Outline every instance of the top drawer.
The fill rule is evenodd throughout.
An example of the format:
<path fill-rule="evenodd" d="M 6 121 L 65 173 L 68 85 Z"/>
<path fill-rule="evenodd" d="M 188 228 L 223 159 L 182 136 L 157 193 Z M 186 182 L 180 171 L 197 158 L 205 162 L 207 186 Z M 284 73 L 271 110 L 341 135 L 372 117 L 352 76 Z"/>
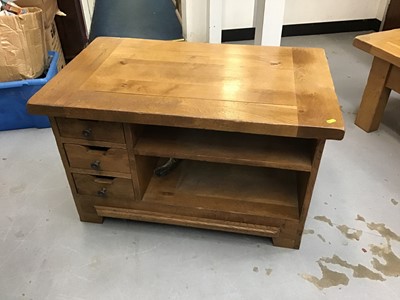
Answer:
<path fill-rule="evenodd" d="M 62 118 L 57 118 L 57 122 L 60 134 L 60 136 L 70 138 L 74 138 L 97 141 L 102 141 L 125 144 L 125 140 L 123 128 L 122 123 L 98 121 L 76 119 Z"/>

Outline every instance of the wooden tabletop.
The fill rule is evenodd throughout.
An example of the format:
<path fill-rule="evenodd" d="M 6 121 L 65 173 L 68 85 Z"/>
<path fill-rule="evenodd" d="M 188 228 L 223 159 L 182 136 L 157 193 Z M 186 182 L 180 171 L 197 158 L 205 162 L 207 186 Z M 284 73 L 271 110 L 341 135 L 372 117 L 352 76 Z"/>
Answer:
<path fill-rule="evenodd" d="M 379 32 L 363 35 L 358 36 L 354 39 L 353 44 L 356 47 L 362 50 L 380 58 L 400 68 L 400 29 Z"/>
<path fill-rule="evenodd" d="M 116 38 L 97 38 L 56 76 L 28 101 L 28 112 L 55 116 L 112 121 L 232 131 L 296 137 L 332 139 L 342 139 L 344 134 L 344 125 L 324 51 L 320 49 L 306 48 L 273 47 L 241 45 L 225 45 Z"/>

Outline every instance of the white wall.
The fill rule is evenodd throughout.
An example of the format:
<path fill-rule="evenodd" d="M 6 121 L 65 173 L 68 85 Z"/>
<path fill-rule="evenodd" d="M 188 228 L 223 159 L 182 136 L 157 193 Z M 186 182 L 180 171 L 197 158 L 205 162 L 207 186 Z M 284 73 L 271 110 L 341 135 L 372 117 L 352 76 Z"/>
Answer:
<path fill-rule="evenodd" d="M 224 0 L 222 10 L 223 10 L 222 19 L 222 29 L 229 29 L 244 28 L 253 27 L 254 0 L 247 0 L 243 1 L 237 0 Z"/>
<path fill-rule="evenodd" d="M 388 0 L 286 0 L 284 20 L 284 24 L 296 24 L 334 21 L 351 20 L 377 18 L 381 21 L 387 7 Z M 248 28 L 253 26 L 253 14 L 254 0 L 238 1 L 240 0 L 224 0 L 223 7 L 222 29 Z M 193 0 L 201 2 L 200 0 Z"/>
<path fill-rule="evenodd" d="M 293 24 L 310 23 L 336 21 L 351 20 L 377 18 L 382 20 L 384 10 L 381 8 L 384 6 L 386 1 L 374 0 L 301 0 L 303 1 L 295 0 L 286 0 L 286 7 L 284 19 L 284 24 Z"/>

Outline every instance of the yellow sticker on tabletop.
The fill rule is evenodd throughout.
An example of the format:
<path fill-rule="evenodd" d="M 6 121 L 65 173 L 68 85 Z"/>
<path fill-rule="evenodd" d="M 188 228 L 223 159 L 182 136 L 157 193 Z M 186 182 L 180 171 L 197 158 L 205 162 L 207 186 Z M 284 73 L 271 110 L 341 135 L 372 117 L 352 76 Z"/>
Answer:
<path fill-rule="evenodd" d="M 329 119 L 325 121 L 329 124 L 331 124 L 336 122 L 336 119 Z"/>

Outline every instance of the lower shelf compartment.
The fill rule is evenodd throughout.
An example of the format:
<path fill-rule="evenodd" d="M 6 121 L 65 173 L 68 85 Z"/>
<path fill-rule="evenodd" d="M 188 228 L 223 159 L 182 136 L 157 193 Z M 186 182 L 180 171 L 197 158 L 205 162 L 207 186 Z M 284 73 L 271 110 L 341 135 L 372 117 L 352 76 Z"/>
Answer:
<path fill-rule="evenodd" d="M 175 225 L 179 225 L 198 228 L 218 230 L 239 233 L 270 237 L 279 237 L 280 228 L 272 226 L 258 225 L 236 222 L 220 220 L 202 218 L 186 216 L 149 212 L 146 212 L 139 210 L 106 207 L 100 206 L 95 206 L 98 216 L 128 219 L 140 221 L 152 222 Z"/>
<path fill-rule="evenodd" d="M 195 210 L 203 210 L 228 213 L 293 220 L 299 220 L 299 210 L 297 180 L 297 172 L 293 171 L 217 163 L 183 160 L 171 173 L 163 177 L 152 176 L 142 201 L 144 203 L 175 206 L 178 214 L 180 208 L 189 208 Z"/>

